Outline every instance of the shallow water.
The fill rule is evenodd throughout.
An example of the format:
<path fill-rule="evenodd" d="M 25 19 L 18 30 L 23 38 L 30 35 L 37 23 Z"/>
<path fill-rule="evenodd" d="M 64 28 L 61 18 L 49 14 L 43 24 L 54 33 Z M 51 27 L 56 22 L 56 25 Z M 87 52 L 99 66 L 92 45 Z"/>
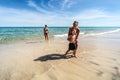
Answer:
<path fill-rule="evenodd" d="M 43 27 L 0 27 L 0 44 L 3 43 L 12 42 L 24 40 L 34 40 L 32 39 L 36 40 L 39 40 L 44 38 L 43 33 Z M 118 27 L 80 27 L 80 32 L 81 30 L 80 34 L 84 36 L 93 36 L 100 35 L 109 34 L 111 33 L 120 32 L 120 28 Z M 50 38 L 56 38 L 54 37 L 60 38 L 58 37 L 63 37 L 67 36 L 67 35 L 69 28 L 70 27 L 49 27 L 49 34 Z"/>

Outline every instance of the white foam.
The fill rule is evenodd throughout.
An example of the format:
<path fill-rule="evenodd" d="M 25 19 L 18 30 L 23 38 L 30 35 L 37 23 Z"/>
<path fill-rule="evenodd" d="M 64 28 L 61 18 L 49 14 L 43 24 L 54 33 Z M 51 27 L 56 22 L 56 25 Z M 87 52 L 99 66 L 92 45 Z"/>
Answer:
<path fill-rule="evenodd" d="M 116 30 L 109 31 L 97 33 L 92 33 L 84 35 L 86 36 L 92 36 L 101 35 L 113 33 L 118 32 L 120 32 L 120 29 L 116 29 Z"/>
<path fill-rule="evenodd" d="M 69 34 L 56 34 L 58 35 L 54 35 L 54 37 L 65 37 Z"/>
<path fill-rule="evenodd" d="M 54 35 L 54 37 L 67 37 L 69 35 L 67 34 L 56 34 L 58 35 Z M 84 35 L 84 32 L 80 33 L 80 34 Z"/>
<path fill-rule="evenodd" d="M 120 32 L 120 29 L 116 29 L 116 30 L 109 31 L 96 33 L 90 33 L 86 34 L 85 32 L 80 32 L 80 35 L 85 36 L 94 36 L 107 34 L 118 32 Z M 69 35 L 67 34 L 58 34 L 53 36 L 57 38 L 57 37 L 61 38 L 59 37 L 63 38 L 61 37 L 67 37 Z"/>
<path fill-rule="evenodd" d="M 14 34 L 9 32 L 5 33 L 2 33 L 4 32 L 0 33 L 0 35 L 9 35 Z"/>
<path fill-rule="evenodd" d="M 82 33 L 82 35 L 86 33 L 82 32 L 80 32 L 81 35 Z"/>

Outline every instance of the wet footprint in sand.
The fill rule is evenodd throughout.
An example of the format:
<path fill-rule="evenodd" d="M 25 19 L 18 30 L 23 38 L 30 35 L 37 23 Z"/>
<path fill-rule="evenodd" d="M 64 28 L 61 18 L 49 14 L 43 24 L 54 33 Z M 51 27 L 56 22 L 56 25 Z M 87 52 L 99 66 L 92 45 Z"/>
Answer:
<path fill-rule="evenodd" d="M 112 73 L 112 80 L 120 80 L 120 75 L 119 68 L 115 66 L 115 67 L 112 68 L 115 69 L 115 73 Z"/>
<path fill-rule="evenodd" d="M 103 72 L 102 71 L 98 71 L 96 74 L 99 76 L 102 76 L 103 74 Z"/>
<path fill-rule="evenodd" d="M 99 64 L 95 62 L 91 61 L 89 61 L 89 63 L 99 66 Z"/>

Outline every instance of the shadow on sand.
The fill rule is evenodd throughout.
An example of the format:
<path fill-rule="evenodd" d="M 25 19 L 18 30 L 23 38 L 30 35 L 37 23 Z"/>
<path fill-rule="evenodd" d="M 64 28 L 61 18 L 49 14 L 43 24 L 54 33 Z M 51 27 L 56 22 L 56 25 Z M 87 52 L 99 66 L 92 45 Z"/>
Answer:
<path fill-rule="evenodd" d="M 36 59 L 33 60 L 36 61 L 44 61 L 53 60 L 64 59 L 68 59 L 73 57 L 70 55 L 66 56 L 63 54 L 49 54 L 47 55 L 46 55 L 39 57 Z"/>

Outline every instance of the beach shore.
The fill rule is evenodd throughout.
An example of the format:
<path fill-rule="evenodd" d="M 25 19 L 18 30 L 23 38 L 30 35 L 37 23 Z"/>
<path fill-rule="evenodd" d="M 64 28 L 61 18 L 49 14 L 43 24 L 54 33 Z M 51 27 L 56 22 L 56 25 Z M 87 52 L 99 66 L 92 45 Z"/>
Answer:
<path fill-rule="evenodd" d="M 71 57 L 70 56 L 72 52 L 67 56 L 69 57 L 64 57 L 63 55 L 67 49 L 68 47 L 68 42 L 66 39 L 52 40 L 48 42 L 42 41 L 26 41 L 18 43 L 6 44 L 1 44 L 0 47 L 0 80 L 120 80 L 120 39 L 114 39 L 102 37 L 80 37 L 79 40 L 79 46 L 77 52 L 77 58 Z"/>

